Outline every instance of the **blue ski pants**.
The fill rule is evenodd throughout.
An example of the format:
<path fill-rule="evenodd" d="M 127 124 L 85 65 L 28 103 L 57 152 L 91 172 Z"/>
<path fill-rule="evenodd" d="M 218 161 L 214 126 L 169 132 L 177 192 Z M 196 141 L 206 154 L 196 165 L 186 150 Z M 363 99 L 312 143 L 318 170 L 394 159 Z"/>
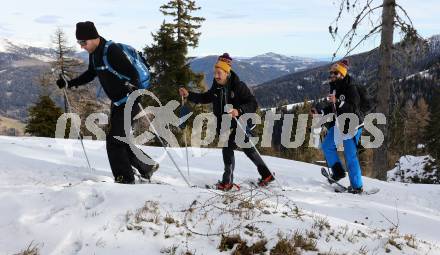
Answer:
<path fill-rule="evenodd" d="M 362 128 L 359 128 L 356 133 L 355 136 L 350 139 L 343 140 L 344 152 L 345 161 L 348 168 L 349 177 L 352 188 L 360 188 L 363 186 L 361 170 L 360 165 L 358 158 L 357 151 L 357 145 L 361 136 L 362 132 Z M 337 153 L 337 147 L 335 141 L 335 127 L 333 127 L 328 130 L 328 132 L 323 141 L 321 147 L 327 161 L 328 166 L 331 167 L 337 163 L 341 163 L 339 157 Z"/>

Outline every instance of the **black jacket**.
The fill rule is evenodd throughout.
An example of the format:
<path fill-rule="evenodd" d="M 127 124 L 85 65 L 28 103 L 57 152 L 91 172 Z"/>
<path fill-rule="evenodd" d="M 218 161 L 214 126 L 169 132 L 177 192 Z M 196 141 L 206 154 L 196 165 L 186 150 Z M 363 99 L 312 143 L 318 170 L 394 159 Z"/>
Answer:
<path fill-rule="evenodd" d="M 116 75 L 107 70 L 96 70 L 96 67 L 104 66 L 103 59 L 104 47 L 107 41 L 102 37 L 100 37 L 100 44 L 92 54 L 89 54 L 89 63 L 88 70 L 76 78 L 71 80 L 69 83 L 69 87 L 75 86 L 75 87 L 90 83 L 97 75 L 103 89 L 112 102 L 116 102 L 125 97 L 133 89 L 126 85 L 126 80 L 119 79 Z M 132 65 L 122 50 L 115 42 L 108 47 L 107 56 L 109 64 L 115 71 L 128 77 L 130 77 L 130 84 L 137 84 L 137 80 L 139 79 L 137 71 Z"/>
<path fill-rule="evenodd" d="M 217 119 L 221 121 L 221 117 L 224 113 L 224 106 L 227 104 L 232 104 L 234 108 L 238 110 L 240 115 L 247 113 L 255 113 L 257 109 L 258 105 L 255 96 L 251 92 L 244 82 L 240 81 L 239 77 L 231 70 L 231 74 L 226 85 L 219 85 L 214 78 L 212 86 L 207 92 L 203 93 L 197 93 L 189 92 L 188 99 L 195 103 L 205 104 L 212 103 L 213 105 L 213 112 Z M 236 124 L 234 121 L 231 127 L 235 128 Z M 220 127 L 220 121 L 218 121 L 218 127 Z"/>
<path fill-rule="evenodd" d="M 336 90 L 336 97 L 337 101 L 335 105 L 336 107 L 336 115 L 339 116 L 345 113 L 353 113 L 357 115 L 359 119 L 359 124 L 363 124 L 363 119 L 364 117 L 360 110 L 360 96 L 357 88 L 352 79 L 348 74 L 342 80 L 338 80 L 334 82 L 330 82 L 330 95 Z M 324 114 L 334 113 L 333 104 L 331 104 L 323 109 Z M 347 120 L 344 126 L 344 133 L 348 130 L 349 121 Z M 334 122 L 330 125 L 333 126 Z"/>

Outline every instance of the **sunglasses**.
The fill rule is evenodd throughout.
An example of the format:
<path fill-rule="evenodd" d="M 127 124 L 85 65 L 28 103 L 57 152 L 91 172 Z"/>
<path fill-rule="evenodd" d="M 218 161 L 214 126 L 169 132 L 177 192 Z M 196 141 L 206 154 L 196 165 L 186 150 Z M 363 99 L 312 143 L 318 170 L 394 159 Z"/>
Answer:
<path fill-rule="evenodd" d="M 87 40 L 77 40 L 77 43 L 81 46 L 86 46 L 87 44 Z"/>
<path fill-rule="evenodd" d="M 330 72 L 330 76 L 336 76 L 340 73 L 339 72 L 335 71 L 330 71 L 329 74 Z"/>

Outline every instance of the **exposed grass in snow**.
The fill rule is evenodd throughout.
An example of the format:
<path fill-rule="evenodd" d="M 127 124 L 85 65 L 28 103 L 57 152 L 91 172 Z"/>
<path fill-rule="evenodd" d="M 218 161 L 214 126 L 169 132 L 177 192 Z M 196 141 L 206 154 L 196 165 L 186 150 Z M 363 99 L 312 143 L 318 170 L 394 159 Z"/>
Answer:
<path fill-rule="evenodd" d="M 407 155 L 400 158 L 396 165 L 395 169 L 388 171 L 387 176 L 388 181 L 393 181 L 407 183 L 439 184 L 440 184 L 440 172 L 434 165 L 434 159 L 429 156 L 419 156 L 419 157 Z"/>
<path fill-rule="evenodd" d="M 39 249 L 38 245 L 31 243 L 26 249 L 18 253 L 14 254 L 15 255 L 40 255 Z"/>
<path fill-rule="evenodd" d="M 105 144 L 101 142 L 84 141 L 94 169 L 93 173 L 88 172 L 81 149 L 77 141 L 60 140 L 24 137 L 20 138 L 0 137 L 0 211 L 0 254 L 15 254 L 19 252 L 36 250 L 41 254 L 209 254 L 440 254 L 438 230 L 440 226 L 440 187 L 436 185 L 420 185 L 383 182 L 365 178 L 365 187 L 380 187 L 380 193 L 369 196 L 334 193 L 331 186 L 320 176 L 320 166 L 270 157 L 263 158 L 275 172 L 286 192 L 275 185 L 267 189 L 255 189 L 248 182 L 257 178 L 257 170 L 242 152 L 237 152 L 235 179 L 241 186 L 241 191 L 228 192 L 186 187 L 169 159 L 165 158 L 160 162 L 161 168 L 152 178 L 165 184 L 122 185 L 113 183 L 105 151 Z M 190 150 L 191 182 L 200 187 L 208 183 L 215 183 L 222 173 L 221 149 L 204 149 L 201 157 L 194 156 L 198 152 Z M 163 152 L 160 148 L 141 147 L 155 159 L 161 159 Z M 182 149 L 172 152 L 183 169 L 186 161 Z M 66 152 L 71 144 L 72 156 Z M 348 180 L 342 180 L 343 185 L 348 185 Z"/>

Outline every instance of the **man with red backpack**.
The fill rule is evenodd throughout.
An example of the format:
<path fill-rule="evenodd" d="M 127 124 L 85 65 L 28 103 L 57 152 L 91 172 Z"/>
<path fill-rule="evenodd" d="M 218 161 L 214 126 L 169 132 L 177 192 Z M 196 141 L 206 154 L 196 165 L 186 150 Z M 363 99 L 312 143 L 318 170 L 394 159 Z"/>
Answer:
<path fill-rule="evenodd" d="M 146 70 L 139 72 L 137 68 L 141 64 L 136 57 L 129 59 L 129 55 L 125 49 L 129 46 L 113 43 L 105 39 L 99 35 L 93 23 L 89 21 L 84 22 L 80 22 L 76 24 L 76 36 L 78 44 L 89 53 L 89 65 L 87 70 L 79 76 L 69 81 L 61 75 L 57 82 L 58 88 L 66 88 L 77 87 L 86 84 L 98 77 L 103 90 L 112 102 L 109 129 L 106 139 L 106 145 L 107 153 L 114 178 L 116 183 L 133 184 L 135 180 L 132 167 L 136 168 L 143 178 L 150 179 L 153 173 L 157 170 L 159 165 L 152 160 L 152 164 L 147 164 L 138 159 L 131 149 L 129 145 L 115 138 L 116 136 L 125 137 L 124 122 L 124 107 L 129 94 L 141 86 L 149 77 L 145 77 Z M 141 110 L 135 102 L 131 115 L 131 121 L 136 114 Z"/>

